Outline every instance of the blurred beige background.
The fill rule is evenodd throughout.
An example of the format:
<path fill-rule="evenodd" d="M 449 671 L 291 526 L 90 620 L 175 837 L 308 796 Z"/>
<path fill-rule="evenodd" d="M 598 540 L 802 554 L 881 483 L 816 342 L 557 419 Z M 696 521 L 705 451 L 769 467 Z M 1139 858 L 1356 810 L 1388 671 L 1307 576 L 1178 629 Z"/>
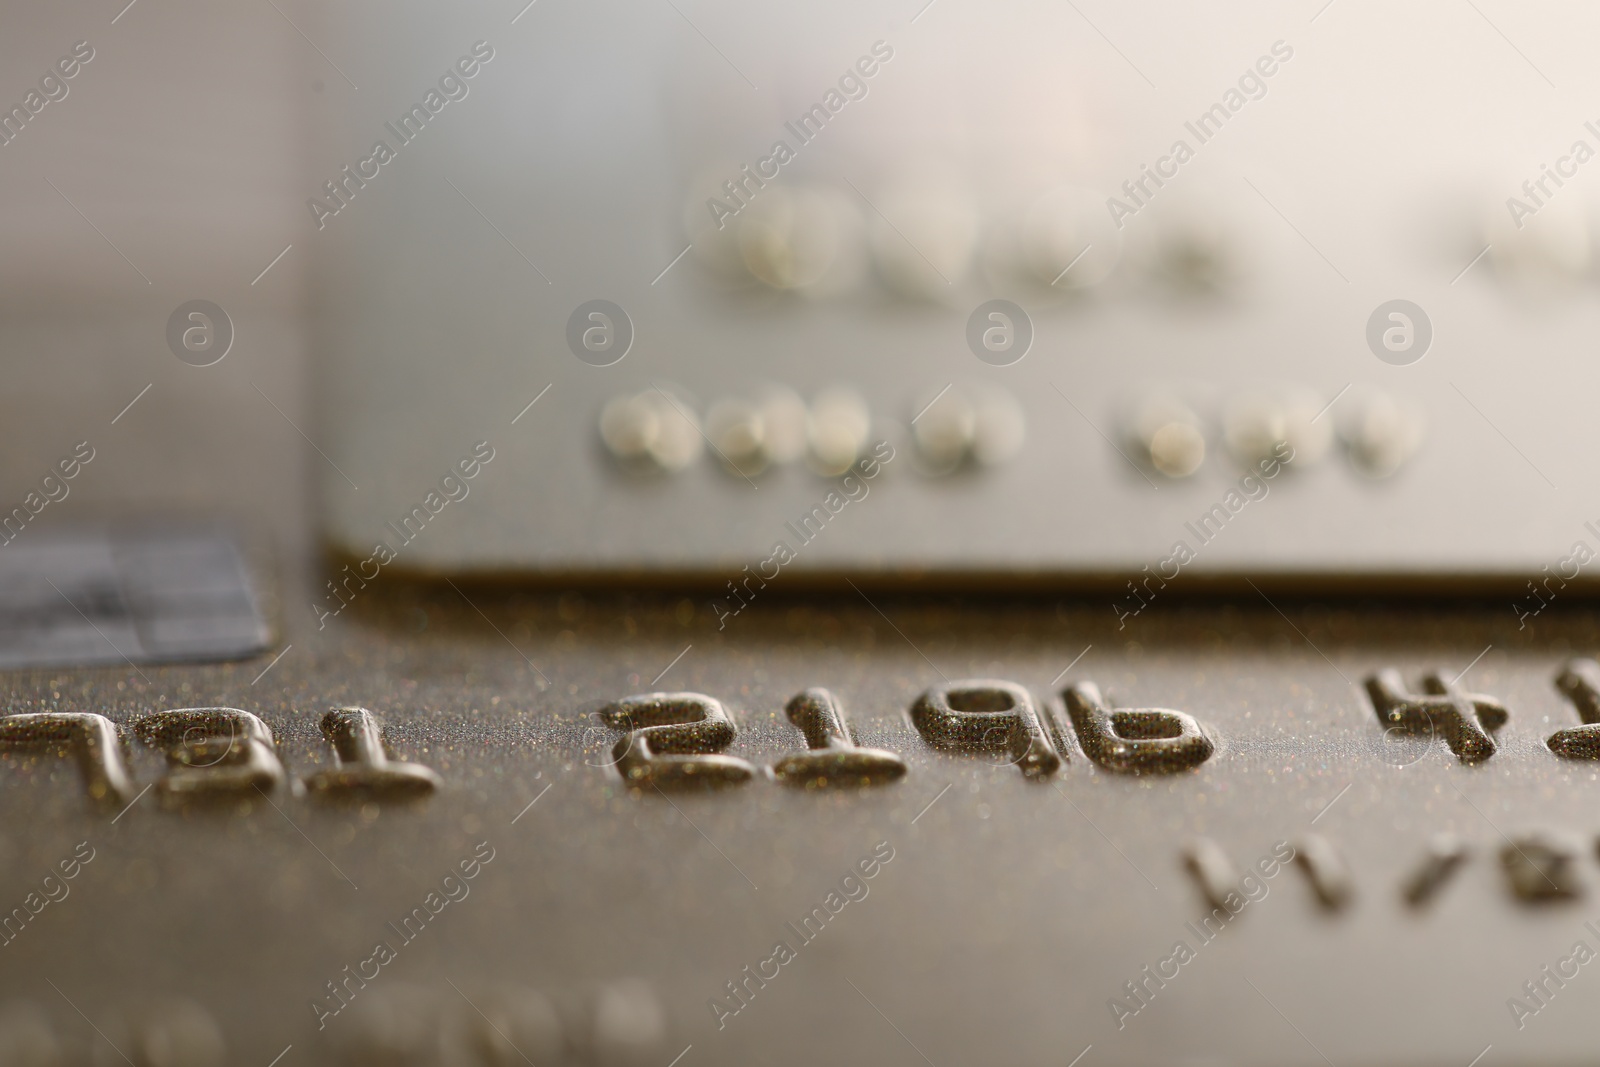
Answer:
<path fill-rule="evenodd" d="M 309 28 L 308 6 L 284 0 L 228 4 L 142 0 L 6 5 L 0 36 L 0 102 L 9 111 L 80 41 L 90 42 L 95 56 L 67 83 L 67 97 L 47 104 L 0 154 L 0 510 L 9 511 L 61 455 L 88 439 L 97 457 L 41 522 L 129 507 L 145 512 L 214 510 L 218 499 L 238 501 L 236 515 L 298 558 L 308 546 L 305 474 L 317 457 L 293 426 L 312 434 L 306 392 L 303 310 L 307 259 L 298 245 L 254 285 L 250 284 L 293 238 L 304 193 L 293 177 L 301 167 L 302 123 L 330 94 L 350 89 L 288 21 Z M 233 319 L 237 340 L 222 362 L 202 369 L 179 362 L 163 343 L 166 318 L 182 302 L 198 298 L 219 303 Z M 148 385 L 138 403 L 111 422 Z"/>

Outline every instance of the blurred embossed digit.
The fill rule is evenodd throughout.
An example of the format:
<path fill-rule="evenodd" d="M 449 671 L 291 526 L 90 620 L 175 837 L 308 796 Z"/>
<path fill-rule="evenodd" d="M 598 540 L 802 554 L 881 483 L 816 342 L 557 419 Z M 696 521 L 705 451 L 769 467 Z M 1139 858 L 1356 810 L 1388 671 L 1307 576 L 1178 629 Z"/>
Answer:
<path fill-rule="evenodd" d="M 1061 692 L 1084 753 L 1098 765 L 1120 773 L 1169 773 L 1196 767 L 1211 756 L 1215 747 L 1205 728 L 1190 714 L 1170 709 L 1111 709 L 1093 682 L 1080 682 Z"/>
<path fill-rule="evenodd" d="M 166 748 L 169 771 L 156 785 L 158 794 L 168 801 L 203 800 L 274 788 L 284 779 L 284 770 L 276 754 L 273 734 L 256 715 L 239 709 L 215 707 L 180 709 L 150 714 L 134 721 L 133 726 L 141 741 Z"/>
<path fill-rule="evenodd" d="M 1547 745 L 1556 755 L 1569 759 L 1600 759 L 1600 664 L 1591 658 L 1573 659 L 1566 664 L 1556 679 L 1556 687 L 1573 705 L 1583 725 L 1558 730 L 1547 739 Z"/>
<path fill-rule="evenodd" d="M 336 767 L 307 776 L 304 781 L 309 791 L 325 798 L 401 798 L 423 796 L 434 792 L 440 784 L 439 776 L 429 768 L 416 763 L 390 760 L 384 748 L 381 723 L 373 713 L 362 707 L 345 707 L 331 710 L 323 716 L 320 724 L 323 735 L 333 745 L 337 763 Z"/>
<path fill-rule="evenodd" d="M 1045 734 L 1030 694 L 1021 686 L 1001 680 L 976 679 L 932 687 L 919 696 L 910 710 L 913 723 L 931 745 L 942 749 L 970 752 L 1007 752 L 1026 778 L 1052 776 L 1062 761 Z"/>
<path fill-rule="evenodd" d="M 1424 676 L 1422 695 L 1408 693 L 1399 670 L 1391 669 L 1380 670 L 1364 681 L 1378 718 L 1387 726 L 1416 734 L 1442 733 L 1452 751 L 1462 762 L 1471 763 L 1488 759 L 1496 752 L 1496 745 L 1491 734 L 1508 720 L 1508 712 L 1502 703 L 1490 697 L 1464 692 L 1436 672 Z"/>
<path fill-rule="evenodd" d="M 897 754 L 881 749 L 857 747 L 849 736 L 837 698 L 826 688 L 809 688 L 793 697 L 786 706 L 786 715 L 803 733 L 811 751 L 782 758 L 773 765 L 774 777 L 787 784 L 811 788 L 843 786 L 872 786 L 897 780 L 905 774 L 906 766 Z"/>
<path fill-rule="evenodd" d="M 664 788 L 712 788 L 745 783 L 753 777 L 756 769 L 744 760 L 720 754 L 735 738 L 735 724 L 719 701 L 702 693 L 681 692 L 634 695 L 606 706 L 597 713 L 610 728 L 629 731 L 613 748 L 617 768 L 627 782 L 638 786 L 653 785 Z"/>
<path fill-rule="evenodd" d="M 75 757 L 90 797 L 114 811 L 134 799 L 135 791 L 122 757 L 118 727 L 107 718 L 93 713 L 27 713 L 0 718 L 0 751 Z"/>

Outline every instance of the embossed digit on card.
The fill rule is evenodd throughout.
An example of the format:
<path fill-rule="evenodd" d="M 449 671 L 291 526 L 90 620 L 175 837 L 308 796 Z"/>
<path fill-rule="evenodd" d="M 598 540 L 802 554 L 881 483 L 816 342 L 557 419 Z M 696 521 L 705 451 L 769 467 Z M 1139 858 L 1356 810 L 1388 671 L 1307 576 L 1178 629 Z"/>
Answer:
<path fill-rule="evenodd" d="M 326 798 L 411 798 L 429 795 L 440 785 L 438 774 L 419 764 L 390 759 L 384 748 L 381 723 L 373 713 L 359 706 L 333 709 L 323 716 L 320 724 L 323 735 L 334 747 L 337 766 L 306 777 L 303 782 L 311 793 Z"/>
<path fill-rule="evenodd" d="M 786 715 L 803 733 L 811 751 L 779 759 L 773 766 L 774 776 L 782 783 L 808 788 L 879 785 L 899 779 L 907 770 L 900 756 L 886 750 L 856 746 L 850 736 L 836 697 L 825 688 L 809 688 L 793 697 L 786 706 Z"/>
<path fill-rule="evenodd" d="M 89 795 L 96 801 L 115 810 L 131 802 L 136 792 L 123 760 L 117 726 L 102 715 L 87 713 L 52 713 L 21 714 L 0 718 L 0 751 L 71 756 L 78 764 Z"/>
<path fill-rule="evenodd" d="M 1583 725 L 1558 730 L 1547 739 L 1547 745 L 1556 755 L 1569 759 L 1600 759 L 1600 665 L 1593 659 L 1584 658 L 1570 661 L 1556 678 L 1557 689 L 1572 703 Z"/>
<path fill-rule="evenodd" d="M 913 722 L 929 743 L 945 750 L 971 752 L 1006 752 L 1027 778 L 1041 778 L 1054 774 L 1062 762 L 1041 725 L 1032 697 L 1025 688 L 1005 680 L 973 679 L 932 687 L 919 696 L 910 711 Z"/>
<path fill-rule="evenodd" d="M 1379 720 L 1392 730 L 1399 730 L 1411 735 L 1431 736 L 1435 732 L 1442 733 L 1453 753 L 1464 763 L 1480 762 L 1491 757 L 1497 750 L 1491 734 L 1508 720 L 1508 712 L 1504 705 L 1490 697 L 1465 692 L 1435 671 L 1423 677 L 1423 693 L 1408 693 L 1399 670 L 1385 669 L 1367 677 L 1365 685 Z"/>
<path fill-rule="evenodd" d="M 632 785 L 683 789 L 720 787 L 745 783 L 755 776 L 755 768 L 744 760 L 721 754 L 736 737 L 735 724 L 720 702 L 702 693 L 650 693 L 628 697 L 602 708 L 597 715 L 610 728 L 629 731 L 615 746 L 613 752 L 619 773 Z"/>
<path fill-rule="evenodd" d="M 1061 694 L 1084 753 L 1098 765 L 1120 773 L 1169 773 L 1191 769 L 1208 759 L 1215 750 L 1214 740 L 1198 720 L 1184 712 L 1167 709 L 1111 709 L 1093 682 L 1081 682 L 1068 687 Z"/>
<path fill-rule="evenodd" d="M 256 715 L 239 709 L 211 707 L 179 709 L 150 714 L 133 721 L 134 730 L 145 743 L 165 747 L 169 770 L 157 784 L 157 792 L 168 802 L 224 798 L 275 788 L 286 776 L 277 756 L 273 734 Z"/>

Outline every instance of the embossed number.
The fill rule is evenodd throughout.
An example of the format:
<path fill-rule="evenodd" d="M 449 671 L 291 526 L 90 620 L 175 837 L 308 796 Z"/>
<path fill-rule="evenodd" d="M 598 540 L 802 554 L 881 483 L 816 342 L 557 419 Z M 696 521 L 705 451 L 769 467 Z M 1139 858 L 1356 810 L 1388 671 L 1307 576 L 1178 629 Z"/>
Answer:
<path fill-rule="evenodd" d="M 1600 759 L 1600 665 L 1592 659 L 1583 658 L 1570 661 L 1556 678 L 1556 686 L 1574 706 L 1583 725 L 1558 730 L 1547 739 L 1547 745 L 1555 754 L 1568 759 Z"/>
<path fill-rule="evenodd" d="M 1116 772 L 1138 774 L 1182 771 L 1204 762 L 1214 752 L 1214 743 L 1200 723 L 1188 713 L 1166 709 L 1109 709 L 1098 687 L 1093 682 L 1081 682 L 1068 687 L 1061 693 L 1085 754 L 1099 765 Z"/>
<path fill-rule="evenodd" d="M 284 770 L 276 754 L 273 734 L 256 715 L 239 709 L 214 707 L 179 709 L 155 713 L 136 719 L 132 726 L 144 742 L 166 747 L 169 771 L 156 785 L 157 792 L 168 802 L 228 797 L 257 789 L 270 790 L 284 779 Z"/>
<path fill-rule="evenodd" d="M 102 715 L 88 713 L 29 713 L 0 718 L 0 750 L 31 753 L 51 752 L 64 756 L 70 754 L 77 760 L 89 794 L 96 801 L 115 810 L 132 801 L 135 791 L 122 758 L 118 727 Z"/>
<path fill-rule="evenodd" d="M 906 774 L 906 766 L 897 754 L 881 749 L 857 747 L 850 738 L 837 699 L 828 689 L 809 688 L 793 697 L 786 706 L 786 715 L 804 734 L 811 751 L 782 758 L 773 765 L 774 776 L 783 783 L 810 788 L 823 788 L 835 786 L 872 786 L 896 780 Z"/>
<path fill-rule="evenodd" d="M 1378 718 L 1387 725 L 1415 734 L 1429 734 L 1436 728 L 1443 733 L 1452 751 L 1464 763 L 1480 762 L 1491 757 L 1497 749 L 1491 734 L 1508 720 L 1508 713 L 1504 705 L 1490 697 L 1464 692 L 1436 672 L 1424 676 L 1422 695 L 1408 693 L 1398 670 L 1386 669 L 1366 678 L 1365 684 Z"/>
<path fill-rule="evenodd" d="M 1026 778 L 1042 778 L 1054 774 L 1062 762 L 1042 728 L 1031 696 L 1024 687 L 1002 680 L 978 679 L 966 680 L 928 689 L 914 703 L 910 713 L 914 724 L 932 746 L 944 749 L 973 752 L 1007 751 Z"/>
<path fill-rule="evenodd" d="M 756 769 L 746 761 L 720 753 L 735 739 L 735 724 L 719 701 L 702 693 L 683 692 L 634 695 L 603 707 L 598 713 L 603 722 L 614 729 L 630 731 L 614 747 L 617 768 L 627 782 L 638 786 L 653 785 L 663 788 L 711 788 L 748 783 Z"/>
<path fill-rule="evenodd" d="M 329 711 L 321 720 L 322 733 L 334 747 L 338 766 L 306 777 L 304 781 L 310 792 L 329 798 L 390 797 L 400 798 L 424 796 L 433 792 L 439 785 L 439 776 L 429 768 L 415 763 L 390 760 L 383 746 L 381 724 L 374 714 L 362 707 L 345 707 Z"/>

